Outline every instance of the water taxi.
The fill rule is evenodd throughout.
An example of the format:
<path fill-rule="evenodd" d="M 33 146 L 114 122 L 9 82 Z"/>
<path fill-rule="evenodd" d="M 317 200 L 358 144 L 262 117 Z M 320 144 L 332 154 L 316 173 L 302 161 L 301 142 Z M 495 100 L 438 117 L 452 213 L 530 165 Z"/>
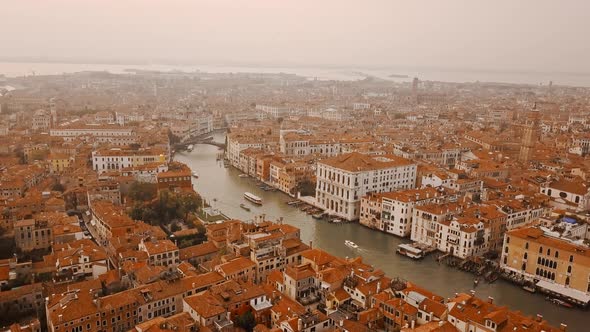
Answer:
<path fill-rule="evenodd" d="M 253 203 L 260 205 L 262 204 L 262 199 L 259 197 L 249 192 L 245 192 L 244 194 L 244 198 Z"/>
<path fill-rule="evenodd" d="M 406 256 L 413 259 L 420 259 L 424 258 L 424 252 L 420 249 L 416 248 L 409 244 L 399 244 L 398 247 L 396 251 L 398 254 Z"/>
<path fill-rule="evenodd" d="M 354 249 L 358 249 L 359 247 L 358 245 L 353 242 L 349 240 L 345 240 L 344 242 L 346 246 L 347 246 Z"/>
<path fill-rule="evenodd" d="M 249 212 L 250 211 L 252 210 L 244 204 L 242 204 L 244 203 L 240 204 L 240 207 L 245 210 Z"/>
<path fill-rule="evenodd" d="M 199 178 L 199 176 L 197 172 L 192 172 L 192 176 L 195 178 Z"/>

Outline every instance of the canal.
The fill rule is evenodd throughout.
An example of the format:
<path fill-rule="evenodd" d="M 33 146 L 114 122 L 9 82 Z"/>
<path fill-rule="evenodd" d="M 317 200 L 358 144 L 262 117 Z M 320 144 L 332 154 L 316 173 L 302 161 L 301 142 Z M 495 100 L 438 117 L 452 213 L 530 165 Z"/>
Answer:
<path fill-rule="evenodd" d="M 240 171 L 232 167 L 224 168 L 222 161 L 217 161 L 216 157 L 220 151 L 217 147 L 210 145 L 195 145 L 193 152 L 180 152 L 175 155 L 175 160 L 185 163 L 200 175 L 193 181 L 195 189 L 210 203 L 229 217 L 247 221 L 253 219 L 255 215 L 265 214 L 267 220 L 275 221 L 282 216 L 284 222 L 300 228 L 302 240 L 337 256 L 346 257 L 362 256 L 365 261 L 383 270 L 389 277 L 400 277 L 413 282 L 445 297 L 450 297 L 459 292 L 468 292 L 473 288 L 479 298 L 485 299 L 489 296 L 494 298 L 495 303 L 508 306 L 514 310 L 519 310 L 529 315 L 541 314 L 547 320 L 557 326 L 562 322 L 568 325 L 568 331 L 589 331 L 585 324 L 590 324 L 590 313 L 579 309 L 568 309 L 548 303 L 541 294 L 531 294 L 501 279 L 490 285 L 483 281 L 474 289 L 472 274 L 454 269 L 436 262 L 433 255 L 421 261 L 415 261 L 395 254 L 395 248 L 405 240 L 394 236 L 366 228 L 356 223 L 344 224 L 333 224 L 322 221 L 316 221 L 312 217 L 284 203 L 293 199 L 280 192 L 268 192 L 257 188 L 254 178 L 239 178 Z M 244 200 L 243 195 L 247 190 L 262 198 L 265 203 L 261 206 L 256 206 Z M 344 240 L 350 240 L 359 245 L 359 249 L 351 249 L 344 244 Z M 215 141 L 223 142 L 225 138 L 223 133 L 214 134 Z M 242 202 L 251 208 L 250 212 L 239 207 Z"/>

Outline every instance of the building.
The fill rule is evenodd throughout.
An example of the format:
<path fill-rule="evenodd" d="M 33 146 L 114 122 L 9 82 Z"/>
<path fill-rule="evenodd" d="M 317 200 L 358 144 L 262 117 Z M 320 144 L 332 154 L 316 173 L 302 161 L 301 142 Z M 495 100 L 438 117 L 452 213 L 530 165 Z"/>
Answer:
<path fill-rule="evenodd" d="M 33 115 L 32 122 L 32 130 L 47 130 L 51 127 L 52 123 L 52 118 L 50 112 L 42 109 L 38 109 L 40 110 L 35 111 Z"/>
<path fill-rule="evenodd" d="M 147 164 L 168 162 L 167 157 L 168 153 L 162 149 L 154 148 L 148 148 L 135 150 L 115 148 L 109 149 L 100 149 L 92 152 L 92 167 L 96 172 L 101 173 L 112 171 L 120 171 L 126 168 L 144 165 Z"/>
<path fill-rule="evenodd" d="M 590 190 L 583 181 L 572 181 L 564 179 L 548 182 L 540 188 L 540 192 L 552 198 L 554 201 L 572 209 L 582 211 L 590 208 Z"/>
<path fill-rule="evenodd" d="M 189 167 L 185 165 L 180 163 L 174 162 L 169 165 L 167 171 L 158 172 L 156 175 L 157 183 L 158 190 L 173 190 L 177 188 L 183 190 L 192 190 L 192 176 L 191 171 Z"/>
<path fill-rule="evenodd" d="M 415 187 L 417 165 L 409 160 L 391 155 L 371 156 L 355 152 L 321 160 L 317 164 L 316 204 L 330 214 L 349 220 L 359 219 L 361 198 L 370 193 L 377 193 L 390 192 L 396 189 L 410 189 Z"/>
<path fill-rule="evenodd" d="M 87 124 L 76 122 L 64 124 L 50 129 L 50 136 L 61 137 L 66 141 L 72 141 L 82 136 L 93 138 L 96 142 L 103 143 L 109 143 L 115 145 L 122 146 L 137 143 L 137 136 L 134 129 L 117 125 L 108 124 Z"/>
<path fill-rule="evenodd" d="M 441 198 L 441 192 L 434 188 L 424 188 L 422 189 L 413 189 L 384 193 L 370 194 L 362 198 L 361 203 L 361 209 L 359 221 L 362 225 L 402 237 L 410 236 L 411 232 L 414 212 L 414 206 L 418 206 L 433 203 Z"/>
<path fill-rule="evenodd" d="M 41 249 L 47 249 L 51 247 L 53 240 L 53 229 L 46 220 L 24 219 L 26 220 L 21 220 L 14 223 L 14 236 L 17 248 L 25 252 Z"/>
<path fill-rule="evenodd" d="M 155 266 L 160 266 L 169 267 L 170 270 L 172 270 L 180 263 L 179 254 L 179 249 L 172 241 L 168 240 L 146 241 L 142 239 L 139 245 L 139 250 L 146 252 L 149 258 L 149 264 Z"/>
<path fill-rule="evenodd" d="M 537 288 L 548 293 L 556 294 L 573 302 L 585 305 L 590 304 L 590 248 L 575 237 L 569 237 L 564 236 L 567 232 L 562 233 L 544 228 L 527 227 L 510 231 L 505 234 L 501 260 L 501 268 L 508 273 L 535 283 Z"/>

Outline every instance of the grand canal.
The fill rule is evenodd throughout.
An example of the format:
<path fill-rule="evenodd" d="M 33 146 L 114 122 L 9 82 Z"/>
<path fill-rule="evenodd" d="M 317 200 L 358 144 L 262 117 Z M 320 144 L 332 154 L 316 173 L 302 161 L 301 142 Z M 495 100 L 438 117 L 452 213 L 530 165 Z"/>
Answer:
<path fill-rule="evenodd" d="M 284 221 L 301 229 L 302 240 L 335 255 L 345 257 L 362 256 L 365 261 L 385 271 L 388 276 L 407 279 L 448 298 L 459 292 L 469 292 L 472 288 L 480 298 L 493 297 L 495 302 L 530 315 L 540 314 L 554 325 L 564 323 L 568 325 L 568 331 L 589 331 L 590 313 L 579 309 L 568 309 L 549 304 L 541 294 L 531 294 L 502 280 L 489 284 L 482 282 L 474 289 L 473 282 L 473 275 L 436 263 L 433 256 L 421 261 L 414 261 L 395 254 L 395 249 L 403 240 L 394 236 L 368 229 L 356 223 L 346 224 L 333 224 L 315 220 L 305 213 L 284 203 L 293 199 L 281 192 L 267 192 L 259 189 L 252 178 L 239 178 L 240 172 L 232 167 L 225 168 L 222 162 L 215 160 L 219 151 L 217 147 L 209 145 L 195 145 L 193 152 L 180 152 L 175 155 L 175 159 L 190 166 L 192 170 L 199 173 L 199 178 L 193 181 L 195 188 L 206 200 L 229 217 L 247 221 L 253 219 L 255 215 L 265 214 L 267 220 L 276 220 L 281 217 Z M 263 199 L 264 204 L 259 207 L 245 201 L 242 194 L 247 191 L 252 192 Z M 350 240 L 359 245 L 359 249 L 351 249 L 344 244 L 344 240 Z M 225 137 L 223 133 L 214 134 L 214 140 L 223 142 Z M 242 202 L 251 208 L 250 213 L 239 207 Z"/>

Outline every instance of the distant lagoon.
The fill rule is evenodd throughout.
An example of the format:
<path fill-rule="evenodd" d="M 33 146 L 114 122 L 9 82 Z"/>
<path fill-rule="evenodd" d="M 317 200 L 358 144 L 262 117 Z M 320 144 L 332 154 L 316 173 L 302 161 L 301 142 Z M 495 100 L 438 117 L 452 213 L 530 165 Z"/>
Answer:
<path fill-rule="evenodd" d="M 363 79 L 370 76 L 385 80 L 400 82 L 409 82 L 416 76 L 421 80 L 451 82 L 490 82 L 537 85 L 547 85 L 551 81 L 556 85 L 590 87 L 590 73 L 556 73 L 471 70 L 420 68 L 387 67 L 375 68 L 347 67 L 263 66 L 201 65 L 121 64 L 96 64 L 45 62 L 0 62 L 0 73 L 8 77 L 14 77 L 36 75 L 58 75 L 86 71 L 104 71 L 117 74 L 124 73 L 130 69 L 158 71 L 175 71 L 192 72 L 199 71 L 209 73 L 280 73 L 295 74 L 309 79 L 350 81 Z"/>

